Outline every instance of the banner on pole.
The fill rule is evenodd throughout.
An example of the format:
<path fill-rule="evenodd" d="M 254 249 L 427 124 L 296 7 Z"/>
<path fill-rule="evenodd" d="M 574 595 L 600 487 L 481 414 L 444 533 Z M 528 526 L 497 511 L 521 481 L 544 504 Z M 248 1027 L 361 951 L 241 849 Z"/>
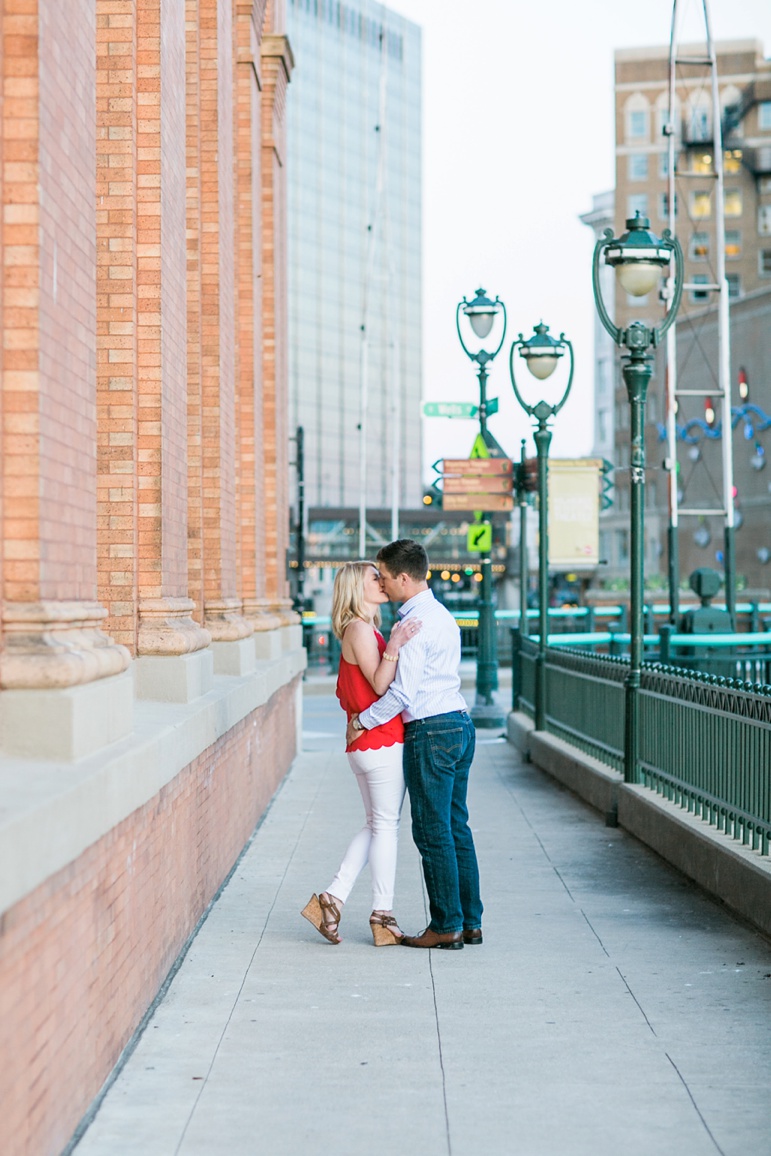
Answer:
<path fill-rule="evenodd" d="M 601 459 L 550 459 L 548 480 L 549 524 L 549 567 L 554 570 L 585 570 L 597 568 L 599 562 L 599 481 L 602 464 Z"/>

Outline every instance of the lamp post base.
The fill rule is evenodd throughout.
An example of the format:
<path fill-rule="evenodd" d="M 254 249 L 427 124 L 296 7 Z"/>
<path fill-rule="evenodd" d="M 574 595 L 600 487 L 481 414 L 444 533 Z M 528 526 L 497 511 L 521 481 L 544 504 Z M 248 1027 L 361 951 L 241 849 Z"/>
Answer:
<path fill-rule="evenodd" d="M 470 711 L 470 716 L 477 729 L 504 729 L 506 724 L 506 715 L 504 710 L 496 700 L 494 696 L 490 696 L 482 701 L 477 701 Z"/>

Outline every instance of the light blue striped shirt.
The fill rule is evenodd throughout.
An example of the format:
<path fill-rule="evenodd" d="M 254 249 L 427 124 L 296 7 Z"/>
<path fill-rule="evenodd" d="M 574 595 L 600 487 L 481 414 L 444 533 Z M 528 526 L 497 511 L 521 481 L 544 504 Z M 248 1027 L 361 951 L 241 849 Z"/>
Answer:
<path fill-rule="evenodd" d="M 422 622 L 422 630 L 400 649 L 396 676 L 386 693 L 370 707 L 359 715 L 361 723 L 368 730 L 401 714 L 404 722 L 467 709 L 467 705 L 460 691 L 459 665 L 461 654 L 459 627 L 450 613 L 434 596 L 430 589 L 420 592 L 404 603 L 398 614 L 400 618 L 413 616 Z"/>

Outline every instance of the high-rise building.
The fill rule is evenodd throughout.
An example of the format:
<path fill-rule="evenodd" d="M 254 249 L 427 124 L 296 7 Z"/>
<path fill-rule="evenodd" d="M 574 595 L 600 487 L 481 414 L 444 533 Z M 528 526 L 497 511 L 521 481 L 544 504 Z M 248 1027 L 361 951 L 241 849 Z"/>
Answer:
<path fill-rule="evenodd" d="M 419 27 L 372 0 L 287 0 L 287 29 L 296 64 L 288 100 L 288 184 L 290 424 L 303 426 L 305 437 L 305 496 L 308 507 L 359 507 L 363 477 L 364 499 L 369 507 L 418 506 L 421 501 L 421 33 Z"/>
<path fill-rule="evenodd" d="M 676 67 L 674 116 L 669 117 L 669 46 L 617 50 L 615 57 L 616 158 L 615 232 L 623 231 L 625 220 L 639 211 L 658 234 L 668 226 L 668 139 L 671 132 L 675 143 L 675 227 L 684 251 L 686 288 L 677 321 L 677 390 L 703 391 L 701 396 L 681 396 L 677 413 L 680 505 L 702 509 L 721 507 L 721 430 L 708 388 L 717 381 L 717 328 L 718 294 L 708 287 L 715 283 L 716 221 L 714 134 L 710 69 L 694 62 L 705 58 L 705 45 L 680 45 L 677 55 L 689 61 Z M 733 412 L 733 444 L 737 518 L 737 571 L 750 585 L 768 587 L 771 544 L 771 495 L 764 469 L 768 423 L 745 405 L 749 400 L 768 416 L 771 400 L 767 369 L 771 356 L 771 63 L 758 40 L 718 42 L 715 46 L 723 149 L 725 204 L 725 261 L 730 303 L 730 376 Z M 665 573 L 668 496 L 665 431 L 665 351 L 658 350 L 648 398 L 646 501 L 646 573 Z M 722 567 L 721 516 L 680 519 L 680 573 L 685 576 L 697 566 Z M 629 407 L 617 357 L 615 387 L 615 449 L 617 510 L 628 517 Z M 637 319 L 653 323 L 661 318 L 662 305 L 656 294 L 638 300 L 616 292 L 616 319 L 622 327 Z M 613 546 L 609 574 L 628 564 L 628 532 L 619 526 Z"/>

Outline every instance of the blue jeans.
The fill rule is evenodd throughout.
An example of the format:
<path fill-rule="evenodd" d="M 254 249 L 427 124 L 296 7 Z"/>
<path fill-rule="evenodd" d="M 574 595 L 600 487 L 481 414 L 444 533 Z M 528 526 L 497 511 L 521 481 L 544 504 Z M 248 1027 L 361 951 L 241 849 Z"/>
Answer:
<path fill-rule="evenodd" d="M 404 772 L 411 805 L 413 838 L 422 858 L 424 877 L 429 898 L 432 930 L 440 934 L 481 927 L 483 907 L 480 899 L 478 866 L 472 834 L 468 826 L 467 793 L 468 777 L 475 750 L 475 728 L 467 713 L 458 711 L 408 723 L 405 729 Z"/>

